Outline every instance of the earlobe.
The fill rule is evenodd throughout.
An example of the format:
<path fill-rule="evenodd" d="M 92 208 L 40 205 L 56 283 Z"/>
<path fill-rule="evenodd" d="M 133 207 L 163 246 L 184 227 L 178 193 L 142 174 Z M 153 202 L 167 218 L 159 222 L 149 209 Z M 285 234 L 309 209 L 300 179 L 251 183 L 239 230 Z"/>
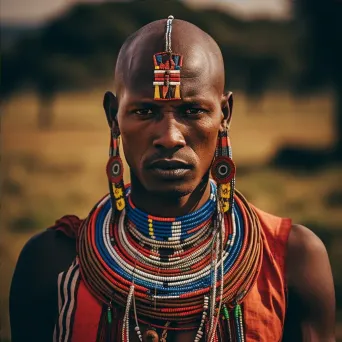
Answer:
<path fill-rule="evenodd" d="M 233 93 L 231 92 L 229 92 L 227 93 L 228 99 L 227 103 L 228 102 L 230 116 L 229 121 L 230 121 L 232 115 L 233 107 Z"/>
<path fill-rule="evenodd" d="M 118 103 L 117 99 L 113 93 L 109 91 L 107 91 L 104 96 L 103 102 L 103 106 L 105 111 L 107 121 L 110 128 L 111 128 L 116 124 L 117 126 L 117 117 L 118 107 Z"/>
<path fill-rule="evenodd" d="M 228 127 L 230 124 L 232 115 L 233 103 L 233 94 L 232 92 L 228 92 L 223 95 L 222 105 L 222 109 L 223 117 L 222 124 L 223 128 Z"/>

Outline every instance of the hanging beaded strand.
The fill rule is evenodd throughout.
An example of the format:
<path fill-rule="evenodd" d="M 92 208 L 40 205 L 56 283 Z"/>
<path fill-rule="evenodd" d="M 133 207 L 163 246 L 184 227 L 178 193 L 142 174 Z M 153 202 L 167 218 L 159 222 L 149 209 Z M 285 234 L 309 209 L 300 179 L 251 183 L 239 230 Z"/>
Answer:
<path fill-rule="evenodd" d="M 134 312 L 135 326 L 135 331 L 138 336 L 139 340 L 142 342 L 142 334 L 141 332 L 139 323 L 137 314 L 136 305 L 136 301 L 134 291 L 133 294 L 133 308 Z"/>
<path fill-rule="evenodd" d="M 235 171 L 236 173 L 235 165 L 232 160 L 232 150 L 228 133 L 228 128 L 219 133 L 218 146 L 216 158 L 216 175 L 225 176 L 225 180 L 219 178 L 218 193 L 219 202 L 224 212 L 229 212 L 231 215 L 233 225 L 235 220 L 234 213 L 232 210 L 234 203 L 235 177 Z M 244 342 L 244 337 L 243 316 L 241 306 L 237 299 L 234 299 L 235 305 L 233 310 L 234 314 L 235 330 L 237 334 L 236 338 L 240 342 Z M 231 334 L 230 320 L 227 320 L 229 334 Z M 241 297 L 240 293 L 237 297 Z"/>
<path fill-rule="evenodd" d="M 232 342 L 232 334 L 230 324 L 230 316 L 229 311 L 226 305 L 227 304 L 223 304 L 222 309 L 222 315 L 223 315 L 222 319 L 224 322 L 225 320 L 227 324 L 226 325 L 228 333 L 228 342 Z"/>
<path fill-rule="evenodd" d="M 106 171 L 108 179 L 110 196 L 112 211 L 111 220 L 111 224 L 114 224 L 116 210 L 120 211 L 124 209 L 125 205 L 125 198 L 123 176 L 123 164 L 119 152 L 120 133 L 114 122 L 113 122 L 110 134 L 110 138 L 109 159 L 107 164 Z M 109 301 L 107 308 L 107 319 L 109 326 L 112 324 L 112 300 Z"/>
<path fill-rule="evenodd" d="M 227 213 L 230 218 L 230 224 L 234 226 L 235 222 L 234 209 L 233 211 L 234 203 L 235 173 L 235 165 L 232 159 L 232 151 L 228 134 L 228 127 L 222 131 L 219 132 L 216 151 L 215 152 L 215 159 L 211 169 L 213 178 L 217 183 L 218 188 L 217 193 L 218 200 L 217 207 L 217 229 L 221 237 L 220 241 L 222 241 L 222 227 L 224 226 L 222 222 L 222 214 Z M 219 321 L 222 303 L 223 292 L 220 292 L 219 303 L 216 317 L 212 319 L 209 332 L 209 342 L 213 342 L 216 335 L 216 331 Z M 223 255 L 223 245 L 221 245 L 220 255 Z M 221 270 L 221 282 L 223 278 L 223 270 Z M 224 284 L 222 282 L 220 288 L 223 288 Z M 227 328 L 230 332 L 230 327 Z"/>
<path fill-rule="evenodd" d="M 217 203 L 217 211 L 215 221 L 216 230 L 218 238 L 216 242 L 216 261 L 218 260 L 215 265 L 215 277 L 214 285 L 212 289 L 213 295 L 212 301 L 214 310 L 210 319 L 210 326 L 208 334 L 208 341 L 212 342 L 217 339 L 217 332 L 219 321 L 221 309 L 223 301 L 224 277 L 224 260 L 223 256 L 224 248 L 224 239 L 225 227 L 221 210 L 221 208 L 218 201 Z M 219 298 L 217 308 L 216 305 L 216 282 L 218 278 L 220 283 L 219 290 Z"/>
<path fill-rule="evenodd" d="M 119 151 L 120 147 L 120 134 L 117 128 L 113 122 L 113 126 L 111 130 L 111 138 L 110 143 L 109 158 L 106 169 L 109 185 L 110 192 L 113 208 L 115 208 L 119 211 L 122 211 L 125 207 L 125 197 L 123 177 L 123 164 L 120 155 Z"/>
<path fill-rule="evenodd" d="M 237 334 L 237 338 L 239 342 L 244 342 L 245 340 L 244 336 L 243 317 L 241 305 L 238 301 L 239 297 L 242 297 L 241 293 L 239 293 L 234 301 L 235 302 L 234 313 L 235 326 Z M 222 138 L 222 145 L 223 150 L 226 144 L 227 146 L 227 151 L 222 152 L 227 154 L 230 160 L 232 160 L 232 150 L 228 133 L 228 128 L 223 131 Z M 230 191 L 229 204 L 229 208 L 233 207 L 234 203 L 234 196 L 233 196 L 235 188 L 235 164 L 234 166 L 234 175 L 230 182 Z M 228 320 L 228 326 L 229 334 L 231 334 L 230 320 Z M 234 222 L 234 213 L 232 213 L 232 219 Z M 222 188 L 221 191 L 225 191 Z"/>
<path fill-rule="evenodd" d="M 132 285 L 130 287 L 129 293 L 128 293 L 126 306 L 123 320 L 122 337 L 122 341 L 125 342 L 129 342 L 129 317 L 132 301 L 134 293 L 134 283 L 132 283 Z"/>
<path fill-rule="evenodd" d="M 174 20 L 174 16 L 170 15 L 167 20 L 166 26 L 165 39 L 165 47 L 167 53 L 172 54 L 171 38 L 172 28 L 172 21 Z"/>
<path fill-rule="evenodd" d="M 216 294 L 217 272 L 219 244 L 218 242 L 219 238 L 219 232 L 215 230 L 215 235 L 213 240 L 213 244 L 212 255 L 213 253 L 212 262 L 211 272 L 212 280 L 210 290 L 210 308 L 208 324 L 209 329 L 207 335 L 208 333 L 208 341 L 212 341 L 215 336 L 216 332 L 216 327 L 214 326 L 216 310 Z"/>

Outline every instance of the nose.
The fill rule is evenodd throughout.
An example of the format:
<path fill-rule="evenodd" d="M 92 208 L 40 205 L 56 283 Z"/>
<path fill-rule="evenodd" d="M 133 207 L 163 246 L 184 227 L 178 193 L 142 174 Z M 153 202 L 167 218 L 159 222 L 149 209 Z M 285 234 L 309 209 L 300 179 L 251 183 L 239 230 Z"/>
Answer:
<path fill-rule="evenodd" d="M 173 150 L 177 150 L 185 146 L 186 142 L 184 136 L 182 132 L 182 124 L 177 121 L 172 114 L 166 114 L 158 123 L 156 128 L 155 137 L 153 143 L 154 147 L 160 149 Z"/>

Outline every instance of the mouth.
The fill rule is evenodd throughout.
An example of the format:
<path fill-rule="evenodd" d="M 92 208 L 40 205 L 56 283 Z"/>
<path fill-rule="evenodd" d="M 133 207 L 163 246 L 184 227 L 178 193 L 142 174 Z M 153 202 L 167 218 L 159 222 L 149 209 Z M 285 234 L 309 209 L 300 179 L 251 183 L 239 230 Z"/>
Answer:
<path fill-rule="evenodd" d="M 164 159 L 160 159 L 153 162 L 148 165 L 148 169 L 156 176 L 163 179 L 168 180 L 178 180 L 182 178 L 191 171 L 192 167 L 191 165 L 183 161 L 177 160 Z"/>

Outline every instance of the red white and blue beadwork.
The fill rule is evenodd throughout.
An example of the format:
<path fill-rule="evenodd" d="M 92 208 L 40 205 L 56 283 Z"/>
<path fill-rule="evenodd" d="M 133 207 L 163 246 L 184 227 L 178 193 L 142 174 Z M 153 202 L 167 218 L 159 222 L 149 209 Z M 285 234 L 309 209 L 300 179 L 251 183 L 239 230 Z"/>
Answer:
<path fill-rule="evenodd" d="M 139 326 L 139 322 L 158 320 L 181 323 L 195 321 L 201 317 L 195 341 L 199 341 L 204 332 L 209 336 L 208 341 L 214 341 L 218 324 L 221 324 L 220 313 L 225 316 L 234 307 L 237 324 L 235 329 L 241 338 L 236 341 L 243 341 L 242 322 L 242 312 L 239 305 L 254 282 L 257 274 L 260 255 L 255 245 L 259 232 L 250 225 L 243 200 L 236 198 L 232 215 L 218 215 L 215 183 L 211 181 L 211 195 L 207 202 L 198 210 L 185 216 L 174 218 L 155 217 L 143 212 L 134 206 L 130 197 L 130 188 L 126 188 L 126 206 L 119 216 L 113 215 L 110 197 L 107 196 L 97 204 L 81 230 L 79 248 L 79 255 L 82 274 L 89 290 L 103 303 L 107 303 L 111 311 L 113 303 L 125 308 L 122 327 L 123 341 L 129 341 L 129 329 L 130 313 L 133 306 L 136 331 L 141 341 L 142 337 Z M 228 323 L 226 328 L 228 336 L 231 329 Z"/>
<path fill-rule="evenodd" d="M 153 84 L 154 88 L 154 100 L 176 100 L 181 99 L 180 87 L 181 83 L 180 73 L 183 62 L 183 58 L 182 55 L 173 53 L 171 46 L 171 37 L 173 16 L 169 16 L 167 23 L 166 31 L 165 35 L 166 47 L 166 51 L 157 53 L 153 55 L 154 69 L 154 80 Z"/>

